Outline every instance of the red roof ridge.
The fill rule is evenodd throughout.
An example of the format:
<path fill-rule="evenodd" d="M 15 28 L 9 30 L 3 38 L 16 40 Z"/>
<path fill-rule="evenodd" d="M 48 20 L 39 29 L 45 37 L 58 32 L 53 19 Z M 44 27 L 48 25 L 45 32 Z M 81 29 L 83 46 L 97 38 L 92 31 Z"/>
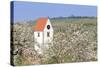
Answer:
<path fill-rule="evenodd" d="M 37 19 L 36 24 L 37 25 L 32 27 L 34 31 L 43 31 L 48 19 L 49 18 L 45 18 L 41 17 L 42 18 Z"/>

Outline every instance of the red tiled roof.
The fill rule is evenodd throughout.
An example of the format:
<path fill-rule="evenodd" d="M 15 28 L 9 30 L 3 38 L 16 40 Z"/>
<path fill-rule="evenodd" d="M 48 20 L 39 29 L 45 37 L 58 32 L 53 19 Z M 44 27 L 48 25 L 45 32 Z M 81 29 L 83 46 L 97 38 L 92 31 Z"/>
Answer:
<path fill-rule="evenodd" d="M 48 19 L 49 18 L 39 18 L 36 22 L 36 26 L 33 26 L 33 30 L 36 31 L 43 31 Z"/>

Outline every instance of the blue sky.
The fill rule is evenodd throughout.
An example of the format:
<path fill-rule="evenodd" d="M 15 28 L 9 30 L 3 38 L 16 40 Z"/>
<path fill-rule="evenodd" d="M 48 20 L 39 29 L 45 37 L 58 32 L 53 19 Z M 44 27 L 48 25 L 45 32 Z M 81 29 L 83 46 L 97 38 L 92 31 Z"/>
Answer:
<path fill-rule="evenodd" d="M 64 4 L 59 4 L 45 3 L 30 2 L 16 1 L 14 1 L 14 6 L 13 4 L 14 10 L 13 16 L 14 14 L 13 19 L 14 17 L 14 22 L 19 21 L 23 21 L 34 20 L 41 17 L 49 17 L 47 16 L 52 17 L 54 17 L 65 16 L 63 17 L 67 16 L 65 17 L 73 15 L 78 16 L 97 16 L 97 7 L 95 6 L 90 6 L 82 5 L 78 5 Z"/>

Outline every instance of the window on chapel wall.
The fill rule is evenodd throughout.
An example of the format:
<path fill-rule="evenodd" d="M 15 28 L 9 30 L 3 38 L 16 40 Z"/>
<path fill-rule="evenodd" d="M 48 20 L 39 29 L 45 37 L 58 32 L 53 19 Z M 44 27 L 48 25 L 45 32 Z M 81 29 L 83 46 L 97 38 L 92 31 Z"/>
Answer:
<path fill-rule="evenodd" d="M 47 29 L 49 30 L 50 29 L 50 25 L 47 25 Z"/>
<path fill-rule="evenodd" d="M 40 33 L 38 31 L 38 37 L 40 37 Z"/>
<path fill-rule="evenodd" d="M 50 37 L 50 32 L 47 32 L 47 37 Z"/>

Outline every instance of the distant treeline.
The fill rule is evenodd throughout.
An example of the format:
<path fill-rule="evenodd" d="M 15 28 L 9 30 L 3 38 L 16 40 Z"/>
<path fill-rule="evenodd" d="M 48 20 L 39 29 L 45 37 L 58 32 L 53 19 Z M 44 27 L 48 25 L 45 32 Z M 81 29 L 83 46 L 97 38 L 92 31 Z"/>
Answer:
<path fill-rule="evenodd" d="M 91 16 L 72 16 L 74 15 L 66 17 L 61 16 L 57 17 L 51 17 L 53 18 L 49 17 L 47 17 L 51 20 L 59 20 L 72 19 L 97 19 L 97 17 Z M 36 21 L 37 19 L 33 20 L 25 21 L 20 22 L 22 21 L 18 22 L 13 23 L 15 22 L 11 22 L 11 25 L 16 24 L 20 24 L 27 23 L 36 24 Z"/>
<path fill-rule="evenodd" d="M 86 18 L 89 19 L 96 19 L 98 17 L 90 16 L 92 17 L 88 16 L 70 16 L 66 17 L 54 17 L 49 19 L 82 19 L 80 18 L 84 19 Z"/>

